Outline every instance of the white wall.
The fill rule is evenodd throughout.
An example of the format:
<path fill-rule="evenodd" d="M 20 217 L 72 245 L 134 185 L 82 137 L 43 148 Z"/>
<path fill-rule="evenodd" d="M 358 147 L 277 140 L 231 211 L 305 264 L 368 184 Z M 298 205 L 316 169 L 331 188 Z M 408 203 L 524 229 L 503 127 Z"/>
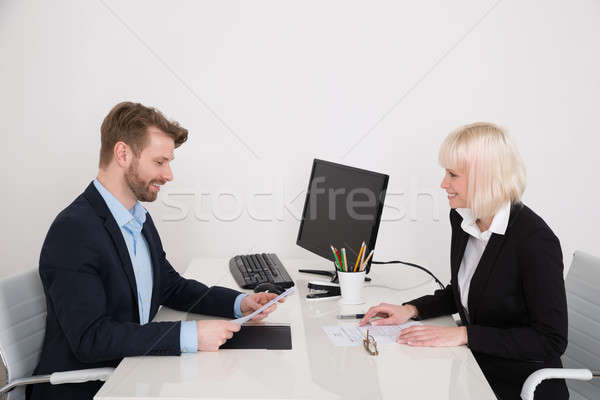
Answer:
<path fill-rule="evenodd" d="M 2 170 L 0 276 L 36 266 L 44 236 L 55 215 L 77 196 L 96 175 L 100 122 L 114 103 L 127 99 L 155 106 L 190 130 L 190 140 L 176 152 L 175 179 L 148 208 L 153 215 L 172 263 L 181 271 L 194 256 L 226 257 L 245 252 L 274 251 L 283 257 L 309 257 L 309 253 L 295 245 L 299 215 L 313 157 L 317 157 L 390 174 L 390 196 L 378 240 L 377 259 L 404 259 L 430 266 L 446 282 L 449 278 L 449 241 L 448 204 L 438 185 L 443 173 L 437 163 L 437 150 L 446 133 L 461 124 L 482 120 L 499 123 L 513 134 L 528 168 L 529 184 L 524 201 L 543 217 L 560 237 L 567 265 L 575 248 L 597 253 L 600 194 L 598 183 L 600 63 L 600 3 L 596 1 L 389 1 L 177 1 L 15 1 L 0 1 L 0 101 L 3 154 Z M 219 192 L 236 193 L 243 209 L 273 221 L 257 221 L 244 212 L 234 221 L 220 221 L 210 213 L 206 193 L 211 193 L 218 218 L 235 217 L 237 205 L 230 196 L 216 197 Z M 190 209 L 186 218 L 180 219 L 181 207 Z M 432 211 L 437 201 L 439 221 Z"/>

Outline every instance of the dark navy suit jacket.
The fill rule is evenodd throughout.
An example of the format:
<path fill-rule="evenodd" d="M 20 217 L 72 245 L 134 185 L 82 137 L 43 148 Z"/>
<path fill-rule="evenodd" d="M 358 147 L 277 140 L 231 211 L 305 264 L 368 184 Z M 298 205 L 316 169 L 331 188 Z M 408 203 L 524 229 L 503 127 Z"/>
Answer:
<path fill-rule="evenodd" d="M 121 231 L 101 196 L 92 183 L 80 196 L 57 216 L 50 228 L 43 245 L 40 257 L 39 271 L 46 297 L 47 309 L 46 330 L 40 362 L 34 373 L 45 374 L 60 371 L 102 367 L 116 367 L 123 357 L 149 355 L 180 355 L 180 322 L 151 322 L 140 326 L 136 283 L 130 257 Z M 238 291 L 216 286 L 209 288 L 201 283 L 181 277 L 167 260 L 157 231 L 149 214 L 142 229 L 150 251 L 153 271 L 153 288 L 149 320 L 155 316 L 161 304 L 174 309 L 231 318 Z M 28 399 L 91 399 L 101 386 L 102 382 L 57 385 L 39 384 L 28 388 Z"/>
<path fill-rule="evenodd" d="M 512 205 L 508 226 L 504 235 L 492 234 L 470 283 L 468 298 L 469 316 L 468 320 L 462 307 L 458 283 L 458 273 L 469 237 L 461 227 L 462 218 L 454 209 L 449 213 L 452 230 L 451 255 L 451 284 L 435 293 L 409 302 L 417 307 L 420 319 L 424 319 L 459 312 L 463 324 L 467 327 L 468 345 L 498 398 L 502 400 L 519 400 L 521 387 L 528 376 L 540 368 L 562 368 L 560 357 L 566 349 L 568 321 L 561 246 L 558 239 L 542 219 L 524 204 Z M 537 387 L 534 399 L 561 400 L 569 398 L 564 380 L 546 380 Z"/>

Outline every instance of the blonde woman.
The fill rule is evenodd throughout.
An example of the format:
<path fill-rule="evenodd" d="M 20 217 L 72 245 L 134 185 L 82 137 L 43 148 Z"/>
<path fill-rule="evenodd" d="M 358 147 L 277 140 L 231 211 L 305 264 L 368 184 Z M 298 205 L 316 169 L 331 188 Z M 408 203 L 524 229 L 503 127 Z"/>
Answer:
<path fill-rule="evenodd" d="M 364 326 L 374 317 L 383 317 L 371 322 L 378 325 L 399 324 L 411 318 L 421 320 L 447 314 L 459 313 L 462 323 L 461 327 L 417 326 L 403 330 L 396 341 L 412 346 L 453 346 L 466 345 L 470 348 L 499 400 L 518 399 L 523 381 L 537 369 L 562 367 L 560 357 L 567 347 L 567 312 L 561 247 L 558 239 L 542 219 L 520 201 L 526 182 L 525 169 L 515 147 L 508 136 L 501 128 L 489 123 L 475 123 L 458 129 L 446 138 L 440 150 L 439 161 L 446 171 L 441 187 L 446 190 L 451 208 L 450 217 L 452 232 L 450 261 L 452 282 L 444 289 L 401 305 L 382 304 L 370 308 L 361 322 Z M 568 394 L 564 380 L 550 380 L 538 385 L 535 399 L 568 399 Z"/>

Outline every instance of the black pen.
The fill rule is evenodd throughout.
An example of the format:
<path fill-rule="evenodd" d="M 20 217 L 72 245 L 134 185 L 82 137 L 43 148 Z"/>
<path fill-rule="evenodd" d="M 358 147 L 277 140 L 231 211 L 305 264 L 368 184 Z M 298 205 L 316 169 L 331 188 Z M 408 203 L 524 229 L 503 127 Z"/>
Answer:
<path fill-rule="evenodd" d="M 336 319 L 361 319 L 366 315 L 364 314 L 351 314 L 343 315 L 345 314 L 343 314 L 337 315 Z"/>

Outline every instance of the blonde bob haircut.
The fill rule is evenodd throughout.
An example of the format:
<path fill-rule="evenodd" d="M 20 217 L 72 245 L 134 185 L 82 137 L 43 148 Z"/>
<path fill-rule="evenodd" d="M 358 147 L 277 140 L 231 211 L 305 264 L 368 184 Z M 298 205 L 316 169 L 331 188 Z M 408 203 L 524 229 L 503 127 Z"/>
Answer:
<path fill-rule="evenodd" d="M 493 124 L 484 122 L 479 122 L 461 127 L 449 134 L 442 144 L 439 155 L 439 161 L 442 167 L 466 173 L 468 181 L 467 198 L 467 207 L 470 208 L 475 219 L 483 219 L 493 217 L 507 202 L 518 203 L 526 187 L 526 173 L 524 165 L 516 148 L 508 134 L 501 128 Z"/>

